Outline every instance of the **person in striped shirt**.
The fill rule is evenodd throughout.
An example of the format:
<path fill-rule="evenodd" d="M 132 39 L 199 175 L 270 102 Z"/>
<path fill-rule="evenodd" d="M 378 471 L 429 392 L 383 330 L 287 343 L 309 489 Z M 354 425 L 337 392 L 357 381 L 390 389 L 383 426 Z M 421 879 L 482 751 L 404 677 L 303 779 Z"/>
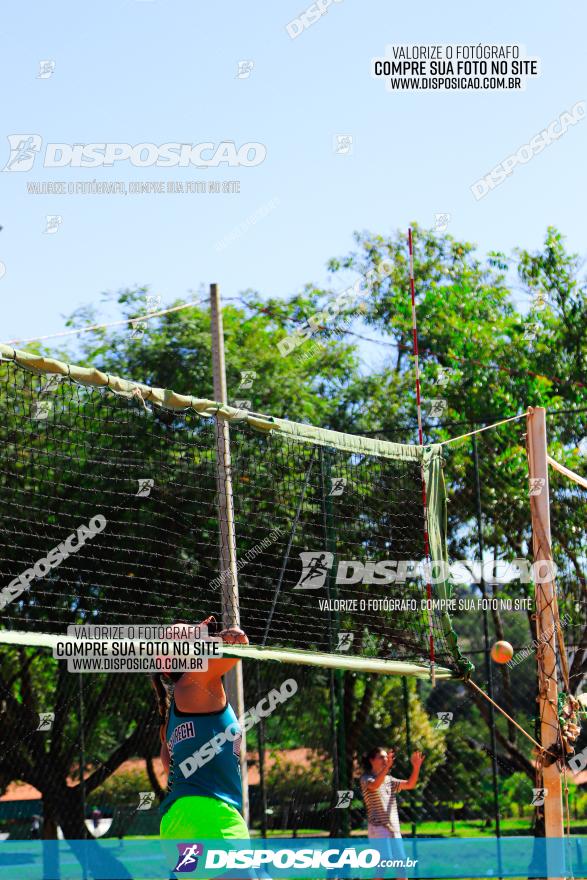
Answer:
<path fill-rule="evenodd" d="M 399 779 L 390 775 L 395 759 L 395 751 L 378 745 L 363 757 L 364 773 L 360 779 L 361 790 L 367 811 L 368 825 L 368 835 L 370 839 L 378 839 L 387 838 L 398 842 L 390 844 L 393 859 L 405 861 L 405 854 L 401 840 L 401 833 L 396 795 L 398 791 L 415 789 L 418 781 L 420 770 L 424 757 L 418 750 L 411 755 L 412 772 L 407 780 Z"/>

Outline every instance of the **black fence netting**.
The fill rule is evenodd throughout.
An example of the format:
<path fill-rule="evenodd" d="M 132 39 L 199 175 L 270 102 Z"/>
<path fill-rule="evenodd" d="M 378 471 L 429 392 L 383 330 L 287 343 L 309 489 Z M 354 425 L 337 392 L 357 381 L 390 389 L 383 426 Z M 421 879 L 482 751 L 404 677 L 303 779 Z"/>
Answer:
<path fill-rule="evenodd" d="M 391 774 L 406 781 L 413 773 L 412 754 L 422 752 L 425 760 L 412 788 L 397 795 L 402 834 L 431 837 L 541 834 L 543 803 L 536 749 L 512 719 L 533 739 L 540 739 L 532 530 L 524 418 L 445 445 L 444 471 L 448 502 L 448 547 L 452 585 L 449 612 L 463 653 L 475 665 L 474 680 L 507 713 L 507 717 L 463 680 L 429 680 L 244 660 L 245 707 L 251 709 L 286 680 L 295 681 L 293 693 L 247 731 L 250 826 L 254 835 L 367 834 L 367 818 L 360 785 L 364 756 L 377 747 L 396 752 Z M 199 619 L 212 612 L 221 618 L 215 439 L 212 423 L 193 414 L 149 412 L 138 402 L 61 383 L 55 392 L 40 391 L 44 378 L 18 372 L 19 395 L 8 411 L 4 395 L 0 465 L 3 585 L 101 512 L 113 528 L 87 540 L 87 550 L 60 563 L 3 610 L 4 627 L 58 633 L 69 623 Z M 242 622 L 252 642 L 427 661 L 427 620 L 411 614 L 321 615 L 316 591 L 294 590 L 304 574 L 299 553 L 331 553 L 341 560 L 422 559 L 420 468 L 410 463 L 391 464 L 259 435 L 240 425 L 230 432 Z M 0 830 L 14 837 L 36 835 L 40 830 L 65 834 L 156 835 L 166 780 L 159 758 L 158 720 L 150 683 L 145 675 L 74 675 L 45 648 L 4 645 L 0 651 L 1 698 Z M 585 596 L 587 491 L 552 469 L 550 473 L 552 548 L 557 570 L 557 594 L 571 694 L 581 694 L 587 672 Z M 587 467 L 578 447 L 587 430 L 584 414 L 548 415 L 549 452 L 554 458 L 585 477 Z M 407 579 L 404 584 L 339 584 L 338 598 L 407 598 L 424 595 L 425 583 Z M 571 833 L 584 833 L 587 796 L 583 771 L 570 762 L 566 772 Z M 513 655 L 509 663 L 495 663 L 490 650 L 499 641 L 511 643 Z M 51 394 L 53 407 L 33 420 L 30 410 Z M 559 685 L 565 686 L 559 641 Z M 442 657 L 443 630 L 434 631 Z M 477 427 L 460 425 L 451 435 Z M 82 424 L 89 440 L 79 443 Z M 576 754 L 587 744 L 579 738 Z"/>

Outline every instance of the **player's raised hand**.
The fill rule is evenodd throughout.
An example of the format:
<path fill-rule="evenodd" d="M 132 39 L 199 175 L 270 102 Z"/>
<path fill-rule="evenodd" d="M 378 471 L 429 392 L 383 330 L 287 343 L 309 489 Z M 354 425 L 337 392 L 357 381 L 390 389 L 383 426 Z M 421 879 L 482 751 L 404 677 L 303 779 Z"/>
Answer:
<path fill-rule="evenodd" d="M 415 751 L 410 757 L 411 763 L 414 768 L 419 770 L 424 760 L 424 757 L 423 753 L 419 751 Z"/>
<path fill-rule="evenodd" d="M 249 645 L 249 639 L 241 628 L 237 626 L 233 626 L 219 632 L 219 635 L 225 644 L 238 644 Z"/>

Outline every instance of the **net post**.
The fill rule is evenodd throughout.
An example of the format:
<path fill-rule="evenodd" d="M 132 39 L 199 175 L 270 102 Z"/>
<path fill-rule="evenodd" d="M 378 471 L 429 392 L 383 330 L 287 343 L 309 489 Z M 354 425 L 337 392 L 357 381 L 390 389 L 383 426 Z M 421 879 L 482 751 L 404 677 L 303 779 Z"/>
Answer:
<path fill-rule="evenodd" d="M 558 690 L 556 656 L 556 633 L 558 622 L 551 541 L 546 425 L 546 411 L 542 406 L 528 409 L 527 420 L 527 449 L 529 468 L 533 555 L 535 563 L 547 562 L 548 576 L 544 582 L 538 583 L 540 566 L 536 566 L 535 589 L 537 638 L 542 644 L 537 653 L 541 731 L 541 744 L 546 750 L 557 746 L 559 741 Z M 544 802 L 545 838 L 562 839 L 564 835 L 561 779 L 558 766 L 556 762 L 542 768 L 542 784 L 547 791 Z"/>
<path fill-rule="evenodd" d="M 216 476 L 218 503 L 219 536 L 220 540 L 219 555 L 221 582 L 222 623 L 224 628 L 240 625 L 240 610 L 237 567 L 229 426 L 227 419 L 215 418 L 216 458 Z M 214 396 L 217 403 L 227 404 L 227 392 L 222 312 L 220 292 L 217 284 L 210 284 L 210 306 Z M 225 685 L 228 699 L 239 719 L 245 714 L 242 663 L 238 664 L 225 675 Z M 248 770 L 247 765 L 246 732 L 242 730 L 240 761 L 243 797 L 243 814 L 245 821 L 249 822 Z"/>
<path fill-rule="evenodd" d="M 346 743 L 344 709 L 344 671 L 332 669 L 330 673 L 331 719 L 333 738 L 332 742 L 333 760 L 333 791 L 348 790 L 349 784 L 346 761 Z M 332 498 L 330 494 L 332 483 L 331 450 L 326 447 L 319 450 L 321 477 L 321 488 L 326 548 L 333 556 L 333 564 L 327 576 L 327 590 L 329 600 L 338 598 L 338 588 L 335 575 L 337 558 L 337 537 L 334 519 Z M 350 824 L 346 809 L 339 809 L 335 807 L 331 826 L 334 836 L 346 838 L 350 836 Z M 329 613 L 329 649 L 332 654 L 336 649 L 334 626 L 338 632 L 340 624 L 340 614 L 336 610 Z"/>

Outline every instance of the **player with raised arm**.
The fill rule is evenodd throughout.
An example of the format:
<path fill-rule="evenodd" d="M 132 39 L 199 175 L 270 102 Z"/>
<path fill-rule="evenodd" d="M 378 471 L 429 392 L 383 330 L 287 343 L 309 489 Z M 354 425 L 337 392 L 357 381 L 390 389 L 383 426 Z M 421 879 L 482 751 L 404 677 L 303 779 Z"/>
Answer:
<path fill-rule="evenodd" d="M 406 858 L 402 842 L 396 794 L 403 790 L 411 790 L 416 787 L 424 757 L 418 750 L 411 755 L 412 771 L 408 779 L 404 780 L 391 776 L 390 772 L 395 760 L 395 750 L 379 746 L 369 751 L 363 758 L 364 772 L 360 780 L 361 789 L 367 811 L 368 823 L 368 835 L 370 839 L 390 839 L 391 858 L 405 862 Z"/>
<path fill-rule="evenodd" d="M 242 815 L 242 786 L 240 764 L 240 748 L 242 735 L 238 719 L 228 702 L 221 678 L 240 661 L 234 658 L 209 659 L 207 671 L 179 673 L 159 673 L 151 677 L 157 698 L 160 720 L 161 758 L 168 775 L 167 794 L 160 806 L 161 814 L 160 834 L 162 838 L 175 840 L 222 839 L 246 839 L 250 835 Z M 231 627 L 218 634 L 225 644 L 249 644 L 245 634 L 239 627 Z M 214 625 L 214 617 L 203 622 L 202 626 Z"/>

